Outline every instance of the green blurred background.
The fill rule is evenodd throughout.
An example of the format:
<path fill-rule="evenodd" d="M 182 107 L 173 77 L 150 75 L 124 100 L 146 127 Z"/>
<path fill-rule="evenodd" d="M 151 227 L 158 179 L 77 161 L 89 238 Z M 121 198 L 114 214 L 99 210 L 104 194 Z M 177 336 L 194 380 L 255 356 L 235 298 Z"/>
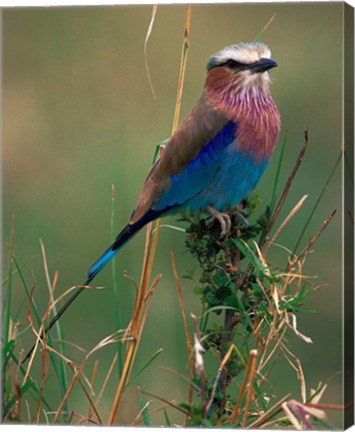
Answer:
<path fill-rule="evenodd" d="M 48 299 L 39 240 L 45 243 L 50 272 L 59 271 L 57 295 L 73 285 L 82 283 L 88 268 L 110 243 L 111 185 L 116 187 L 117 231 L 127 222 L 150 166 L 155 145 L 170 135 L 174 111 L 185 13 L 185 6 L 159 6 L 148 49 L 150 72 L 158 98 L 153 100 L 144 63 L 143 45 L 151 15 L 151 6 L 61 8 L 6 10 L 3 15 L 3 85 L 4 145 L 3 165 L 4 241 L 9 241 L 12 214 L 16 216 L 15 253 L 23 267 L 28 284 L 36 283 L 36 294 L 44 308 Z M 211 54 L 229 44 L 253 40 L 274 12 L 277 17 L 262 38 L 270 47 L 279 67 L 272 71 L 272 93 L 282 115 L 282 137 L 288 130 L 287 151 L 281 174 L 281 185 L 285 183 L 303 142 L 303 130 L 309 127 L 311 144 L 283 211 L 284 217 L 304 194 L 310 195 L 303 208 L 280 236 L 279 242 L 292 248 L 339 155 L 342 136 L 342 3 L 278 4 L 193 5 L 191 33 L 181 118 L 185 117 L 201 93 L 205 76 L 205 64 Z M 322 287 L 314 293 L 307 307 L 312 311 L 299 317 L 298 329 L 313 339 L 314 344 L 306 344 L 295 337 L 290 338 L 291 349 L 301 358 L 308 391 L 321 381 L 330 383 L 323 402 L 342 404 L 341 221 L 341 170 L 339 166 L 313 219 L 302 246 L 335 207 L 339 210 L 332 224 L 319 240 L 304 269 L 307 274 L 318 276 Z M 129 424 L 139 411 L 137 386 L 165 397 L 182 401 L 186 396 L 186 384 L 178 377 L 159 370 L 158 366 L 165 365 L 187 375 L 188 369 L 183 326 L 168 253 L 174 251 L 181 276 L 195 264 L 184 251 L 184 234 L 162 228 L 153 274 L 162 273 L 163 279 L 156 289 L 136 363 L 136 371 L 161 347 L 164 351 L 126 393 L 124 409 L 119 416 L 119 424 Z M 108 267 L 94 282 L 108 289 L 83 293 L 61 320 L 65 338 L 89 350 L 115 329 L 111 272 Z M 123 275 L 124 269 L 139 281 L 145 234 L 141 232 L 119 256 L 116 262 L 124 325 L 128 323 L 133 306 L 134 287 Z M 270 379 L 271 393 L 281 397 L 290 391 L 295 399 L 301 399 L 296 372 L 281 358 Z M 257 187 L 264 206 L 269 201 L 280 148 L 279 144 L 269 169 Z M 97 353 L 90 362 L 101 360 L 97 383 L 102 383 L 114 355 L 115 347 L 107 347 Z M 188 313 L 199 313 L 199 301 L 193 293 L 193 285 L 184 281 L 184 294 Z M 100 407 L 103 418 L 107 418 L 116 382 L 111 380 Z M 47 397 L 56 407 L 59 402 L 56 379 L 52 371 L 49 376 Z M 79 388 L 70 399 L 72 409 L 85 413 L 87 403 Z M 26 294 L 16 278 L 13 310 L 17 309 Z M 329 413 L 329 420 L 338 427 L 342 426 L 341 413 Z M 26 350 L 34 341 L 29 330 L 21 340 Z M 276 250 L 269 256 L 276 264 L 286 257 Z M 69 347 L 69 354 L 79 361 L 84 355 Z M 20 330 L 26 326 L 25 310 L 21 317 Z M 162 418 L 158 415 L 153 419 L 158 425 Z M 172 217 L 165 223 L 178 224 Z M 172 419 L 178 421 L 180 417 L 171 413 Z"/>

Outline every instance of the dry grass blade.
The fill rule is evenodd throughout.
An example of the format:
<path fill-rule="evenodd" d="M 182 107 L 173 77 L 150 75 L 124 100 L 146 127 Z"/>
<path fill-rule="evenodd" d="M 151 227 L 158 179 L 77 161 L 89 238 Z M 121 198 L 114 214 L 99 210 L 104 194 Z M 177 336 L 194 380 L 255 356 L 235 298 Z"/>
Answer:
<path fill-rule="evenodd" d="M 221 374 L 225 367 L 229 359 L 232 352 L 235 348 L 236 347 L 232 344 L 229 348 L 227 352 L 224 356 L 224 357 L 220 363 L 215 380 L 213 386 L 210 398 L 205 408 L 205 412 L 208 414 L 210 408 L 213 402 L 216 393 L 219 380 L 220 380 Z"/>
<path fill-rule="evenodd" d="M 48 371 L 48 365 L 46 353 L 46 344 L 44 340 L 44 343 L 41 355 L 42 359 L 42 377 L 39 395 L 36 408 L 36 412 L 34 422 L 36 424 L 40 423 L 39 422 L 40 410 L 43 393 L 44 388 L 47 377 Z"/>
<path fill-rule="evenodd" d="M 291 262 L 288 268 L 288 270 L 292 267 L 298 262 L 304 258 L 310 249 L 327 227 L 329 224 L 333 219 L 336 213 L 336 208 L 327 218 L 323 223 L 322 227 L 319 230 L 309 241 L 307 245 L 303 251 Z"/>
<path fill-rule="evenodd" d="M 133 426 L 137 424 L 141 421 L 142 421 L 143 417 L 143 413 L 147 410 L 150 405 L 151 405 L 152 401 L 147 401 L 143 407 L 141 409 L 137 415 L 134 419 L 131 424 L 131 426 Z"/>
<path fill-rule="evenodd" d="M 303 424 L 307 429 L 311 430 L 313 429 L 312 425 L 309 420 L 309 417 L 312 416 L 322 420 L 326 419 L 326 415 L 323 410 L 306 405 L 295 400 L 291 400 L 284 403 L 283 408 L 288 416 L 290 420 L 294 425 L 298 424 L 300 427 L 300 429 L 303 429 Z M 301 422 L 297 421 L 300 420 Z"/>
<path fill-rule="evenodd" d="M 191 313 L 191 317 L 193 321 L 195 331 L 194 334 L 194 343 L 193 350 L 195 354 L 194 365 L 194 373 L 199 379 L 200 383 L 200 387 L 199 391 L 202 405 L 204 408 L 202 413 L 204 419 L 207 415 L 208 410 L 206 403 L 206 376 L 204 368 L 204 363 L 203 354 L 205 351 L 201 343 L 201 332 L 195 315 Z"/>
<path fill-rule="evenodd" d="M 239 415 L 241 404 L 247 385 L 249 379 L 249 386 L 253 387 L 253 383 L 251 379 L 252 375 L 252 371 L 254 370 L 253 374 L 255 377 L 255 370 L 257 355 L 257 351 L 253 349 L 250 353 L 242 385 L 240 390 L 238 399 L 233 410 L 230 420 L 230 424 L 233 425 L 235 424 Z M 245 410 L 242 422 L 242 425 L 246 422 L 247 410 L 247 405 L 245 405 Z M 245 421 L 244 419 L 245 416 Z"/>
<path fill-rule="evenodd" d="M 9 255 L 9 262 L 8 267 L 9 271 L 8 280 L 9 282 L 7 286 L 6 292 L 4 293 L 4 297 L 6 300 L 4 303 L 6 309 L 4 311 L 4 315 L 10 318 L 11 315 L 10 310 L 11 312 L 12 292 L 11 285 L 10 281 L 12 280 L 12 270 L 14 258 L 14 245 L 15 223 L 15 216 L 16 215 L 12 214 L 11 230 L 10 234 Z M 9 323 L 10 323 L 9 319 L 5 319 L 3 324 L 5 329 L 3 330 L 5 345 L 9 340 Z"/>
<path fill-rule="evenodd" d="M 90 390 L 93 392 L 90 380 L 86 377 L 83 371 L 87 361 L 91 355 L 100 349 L 110 344 L 117 343 L 117 334 L 123 332 L 120 330 L 109 336 L 103 339 L 93 348 L 86 355 L 79 368 L 73 365 L 72 361 L 68 362 L 68 365 L 72 370 L 74 374 L 71 382 L 68 386 L 66 393 L 62 400 L 60 404 L 53 420 L 53 423 L 56 423 L 59 417 L 63 413 L 63 408 L 77 381 L 78 381 L 84 392 L 89 402 L 92 409 L 97 417 L 100 424 L 102 424 L 102 421 L 97 410 L 95 405 L 83 384 L 80 379 L 80 376 L 82 376 Z"/>
<path fill-rule="evenodd" d="M 25 400 L 25 403 L 27 415 L 27 423 L 31 423 L 31 418 L 30 409 L 29 405 L 28 400 Z"/>
<path fill-rule="evenodd" d="M 278 203 L 274 213 L 268 226 L 259 244 L 261 250 L 267 240 L 268 235 L 272 229 L 276 221 L 286 199 L 290 190 L 292 184 L 300 166 L 303 160 L 304 155 L 309 143 L 308 136 L 308 130 L 306 130 L 304 134 L 305 140 L 298 157 L 296 161 L 295 165 L 288 179 L 280 199 Z"/>
<path fill-rule="evenodd" d="M 145 300 L 145 308 L 142 314 L 141 323 L 139 330 L 138 336 L 138 340 L 140 340 L 144 327 L 148 313 L 151 303 L 153 294 L 156 287 L 162 278 L 162 274 L 158 274 L 153 281 L 147 293 L 144 302 Z"/>
<path fill-rule="evenodd" d="M 268 341 L 270 341 L 277 337 L 277 340 L 274 346 L 270 352 L 267 358 L 264 360 L 264 355 L 266 355 L 267 350 L 268 346 L 265 346 L 263 354 L 263 357 L 259 364 L 258 370 L 258 374 L 261 374 L 261 372 L 266 366 L 273 357 L 277 349 L 281 344 L 287 329 L 286 325 L 281 335 L 281 336 L 278 337 L 277 332 L 273 333 L 268 339 Z"/>
<path fill-rule="evenodd" d="M 159 369 L 169 372 L 179 377 L 190 384 L 195 390 L 195 391 L 200 392 L 200 388 L 192 381 L 184 375 L 170 368 L 162 366 L 160 366 Z"/>
<path fill-rule="evenodd" d="M 300 361 L 298 357 L 296 357 L 295 360 L 297 364 L 298 368 L 298 377 L 301 383 L 301 392 L 302 402 L 305 403 L 306 403 L 307 398 L 306 393 L 307 393 L 306 388 L 306 383 L 304 375 L 302 366 Z"/>
<path fill-rule="evenodd" d="M 267 411 L 262 415 L 255 421 L 248 426 L 247 429 L 255 429 L 260 427 L 264 425 L 270 419 L 281 411 L 281 405 L 289 398 L 290 394 L 288 394 L 281 399 Z"/>
<path fill-rule="evenodd" d="M 330 410 L 334 410 L 345 411 L 343 410 L 347 408 L 347 406 L 341 405 L 330 404 L 318 403 L 306 403 L 308 404 L 304 404 L 308 407 L 318 408 L 322 410 L 328 409 Z M 353 404 L 349 402 L 348 406 L 350 406 Z"/>
<path fill-rule="evenodd" d="M 247 419 L 249 410 L 249 406 L 250 406 L 254 391 L 254 381 L 256 370 L 256 366 L 257 356 L 258 354 L 256 350 L 251 350 L 250 355 L 250 361 L 249 378 L 249 382 L 244 410 L 244 412 L 241 424 L 242 428 L 245 428 L 247 423 Z"/>
<path fill-rule="evenodd" d="M 49 287 L 53 288 L 49 291 L 50 295 L 50 303 L 53 304 L 54 302 L 54 291 L 53 293 L 54 288 L 52 284 L 50 279 L 48 266 L 45 248 L 42 240 L 40 238 L 40 244 L 42 253 L 44 269 L 45 270 L 45 274 L 48 287 Z"/>
<path fill-rule="evenodd" d="M 282 405 L 282 409 L 285 411 L 287 418 L 295 428 L 297 430 L 302 430 L 302 426 L 298 420 L 294 415 L 290 409 L 287 402 L 284 402 Z"/>
<path fill-rule="evenodd" d="M 128 344 L 125 357 L 122 371 L 113 402 L 109 417 L 108 424 L 111 425 L 115 422 L 119 405 L 122 398 L 124 389 L 129 378 L 134 361 L 139 342 L 139 338 L 142 332 L 142 316 L 144 309 L 145 300 L 147 295 L 147 289 L 150 277 L 152 266 L 152 262 L 151 253 L 155 254 L 156 241 L 151 248 L 151 235 L 153 226 L 151 222 L 147 227 L 146 236 L 146 240 L 142 271 L 141 280 L 135 304 L 135 307 L 130 324 L 125 335 L 129 333 L 131 334 L 131 339 Z"/>
<path fill-rule="evenodd" d="M 101 426 L 103 424 L 98 411 L 95 406 L 95 404 L 85 387 L 82 382 L 80 378 L 78 378 L 78 382 L 84 393 L 89 403 L 90 408 L 95 414 L 98 420 L 98 422 Z M 86 421 L 97 424 L 89 417 L 85 419 L 87 420 Z"/>
<path fill-rule="evenodd" d="M 194 375 L 194 370 L 193 355 L 192 350 L 193 352 L 193 346 L 190 335 L 188 329 L 187 318 L 186 311 L 183 299 L 182 291 L 180 282 L 179 277 L 177 272 L 175 258 L 173 252 L 170 253 L 172 265 L 174 278 L 181 310 L 182 315 L 183 319 L 185 335 L 188 353 L 188 356 L 191 374 L 192 378 Z"/>
<path fill-rule="evenodd" d="M 95 403 L 96 408 L 98 406 L 100 402 L 104 391 L 106 387 L 110 377 L 113 371 L 118 359 L 118 354 L 116 351 L 114 358 L 108 371 L 103 384 L 101 388 Z"/>
<path fill-rule="evenodd" d="M 282 222 L 270 241 L 265 248 L 264 253 L 265 256 L 270 247 L 275 241 L 283 229 L 295 215 L 300 209 L 303 205 L 304 201 L 308 198 L 308 195 L 304 195 L 295 206 L 287 216 Z"/>
<path fill-rule="evenodd" d="M 281 350 L 285 358 L 289 363 L 293 369 L 295 369 L 298 378 L 301 384 L 301 393 L 303 402 L 305 402 L 307 398 L 306 395 L 306 384 L 302 366 L 300 361 L 298 357 L 294 354 L 282 343 L 281 345 L 282 349 L 283 350 Z M 286 354 L 286 353 L 295 360 L 296 364 L 296 365 L 293 364 Z"/>
<path fill-rule="evenodd" d="M 59 406 L 57 410 L 53 419 L 53 424 L 56 424 L 58 420 L 60 415 L 62 414 L 64 406 L 77 381 L 85 365 L 85 358 L 80 367 L 76 370 L 70 383 L 68 386 L 66 393 Z M 68 366 L 72 367 L 71 365 Z"/>
<path fill-rule="evenodd" d="M 152 397 L 168 405 L 173 408 L 190 417 L 191 417 L 191 413 L 185 409 L 176 404 L 161 397 L 152 393 L 146 391 L 140 390 L 142 394 Z"/>
<path fill-rule="evenodd" d="M 43 328 L 43 324 L 41 325 L 39 333 L 36 332 L 34 327 L 32 318 L 31 313 L 31 307 L 33 300 L 34 292 L 35 288 L 35 284 L 33 284 L 31 288 L 29 299 L 29 305 L 27 313 L 27 318 L 30 324 L 31 329 L 36 336 L 36 340 L 34 348 L 29 360 L 27 369 L 23 379 L 23 384 L 27 381 L 34 359 L 37 350 L 41 339 L 40 335 L 42 334 Z"/>
<path fill-rule="evenodd" d="M 160 406 L 153 410 L 150 410 L 149 415 L 150 413 L 150 417 L 160 412 L 165 410 L 166 408 L 170 408 L 172 407 L 168 404 L 164 404 Z M 136 426 L 141 422 L 144 420 L 143 417 L 142 413 L 141 415 L 136 417 L 132 422 L 130 426 L 132 427 Z"/>
<path fill-rule="evenodd" d="M 17 422 L 20 423 L 21 423 L 21 416 L 22 398 L 22 393 L 20 387 L 16 381 L 14 384 L 14 386 L 17 399 L 16 416 Z"/>
<path fill-rule="evenodd" d="M 83 375 L 83 372 L 88 356 L 86 356 L 81 364 L 79 368 L 75 369 L 72 364 L 67 364 L 72 370 L 74 374 L 72 379 L 67 389 L 66 393 L 59 406 L 56 412 L 52 423 L 55 424 L 58 420 L 60 415 L 63 414 L 63 409 L 67 400 L 73 389 L 76 383 L 78 381 L 87 398 L 93 411 L 94 411 L 99 423 L 102 425 L 102 421 L 93 401 L 92 400 L 85 387 L 81 381 L 79 376 Z"/>
<path fill-rule="evenodd" d="M 185 308 L 181 286 L 179 278 L 176 267 L 175 258 L 173 252 L 170 253 L 172 265 L 174 278 L 178 296 L 180 307 L 183 319 L 185 335 L 186 342 L 188 353 L 188 358 L 190 370 L 190 376 L 192 380 L 195 375 L 194 369 L 193 352 L 193 347 L 190 335 L 188 330 L 186 310 Z M 193 393 L 192 389 L 191 380 L 188 388 L 187 403 L 190 404 L 192 400 Z M 187 423 L 187 416 L 184 422 L 185 427 Z"/>
<path fill-rule="evenodd" d="M 148 62 L 148 54 L 147 50 L 148 46 L 148 42 L 151 35 L 154 23 L 157 10 L 158 6 L 157 5 L 153 5 L 151 18 L 146 35 L 146 37 L 144 43 L 144 53 L 145 65 L 148 79 L 149 83 L 154 99 L 158 99 L 157 98 L 153 85 L 151 78 Z"/>
<path fill-rule="evenodd" d="M 99 360 L 95 360 L 92 374 L 91 383 L 91 389 L 93 389 L 97 373 L 99 364 Z M 91 404 L 89 404 L 88 412 L 87 416 L 88 420 L 90 420 L 93 414 L 93 410 Z M 94 396 L 94 392 L 92 390 L 92 396 Z M 95 405 L 96 407 L 96 402 Z"/>
<path fill-rule="evenodd" d="M 135 350 L 135 341 L 133 340 L 128 346 L 128 350 L 127 350 L 120 380 L 116 391 L 114 400 L 112 408 L 110 414 L 108 424 L 112 426 L 115 421 L 116 417 L 118 408 L 123 394 L 123 390 L 129 374 Z"/>
<path fill-rule="evenodd" d="M 182 99 L 182 95 L 186 69 L 188 48 L 189 48 L 189 43 L 191 20 L 191 5 L 188 5 L 186 11 L 184 32 L 182 49 L 178 85 L 177 94 L 173 124 L 172 129 L 172 134 L 174 134 L 178 126 Z"/>
<path fill-rule="evenodd" d="M 276 11 L 270 18 L 262 29 L 255 38 L 254 41 L 255 42 L 259 40 L 260 38 L 269 27 L 275 18 L 276 16 Z"/>
<path fill-rule="evenodd" d="M 43 327 L 43 325 L 40 327 L 39 332 L 36 331 L 33 324 L 32 319 L 33 318 L 29 317 L 30 325 L 32 330 L 36 337 L 36 344 L 30 359 L 23 382 L 25 383 L 27 381 L 34 357 L 37 350 L 38 346 L 41 343 L 43 346 L 45 343 L 45 339 L 42 335 Z M 61 358 L 67 363 L 73 363 L 69 359 L 53 348 L 46 344 L 46 350 L 47 350 L 55 354 Z"/>

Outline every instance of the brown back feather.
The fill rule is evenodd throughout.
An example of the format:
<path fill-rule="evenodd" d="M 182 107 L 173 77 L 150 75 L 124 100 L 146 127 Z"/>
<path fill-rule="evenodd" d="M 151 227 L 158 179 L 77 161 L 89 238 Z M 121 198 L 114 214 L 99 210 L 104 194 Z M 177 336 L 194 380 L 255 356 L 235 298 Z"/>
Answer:
<path fill-rule="evenodd" d="M 171 185 L 170 176 L 177 175 L 183 171 L 186 167 L 199 153 L 204 146 L 221 130 L 228 120 L 220 110 L 214 106 L 210 104 L 205 95 L 203 95 L 189 115 L 180 126 L 168 142 L 160 158 L 153 167 L 148 175 L 134 211 L 132 215 L 130 223 L 136 223 L 152 206 L 155 201 L 153 208 L 158 204 L 161 196 Z"/>

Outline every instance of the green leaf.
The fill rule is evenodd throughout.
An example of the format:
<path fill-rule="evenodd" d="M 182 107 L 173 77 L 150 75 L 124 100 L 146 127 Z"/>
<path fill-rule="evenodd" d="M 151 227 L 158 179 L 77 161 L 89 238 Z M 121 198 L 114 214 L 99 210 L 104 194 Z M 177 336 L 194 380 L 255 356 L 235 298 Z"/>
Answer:
<path fill-rule="evenodd" d="M 145 364 L 131 379 L 128 383 L 126 387 L 127 387 L 143 372 L 163 351 L 163 349 L 161 348 L 157 350 L 149 360 Z"/>
<path fill-rule="evenodd" d="M 164 411 L 164 416 L 166 424 L 166 426 L 170 428 L 171 426 L 171 422 L 166 409 L 164 407 L 163 413 Z"/>
<path fill-rule="evenodd" d="M 274 208 L 275 203 L 276 199 L 276 193 L 279 180 L 280 173 L 285 151 L 287 140 L 287 133 L 284 137 L 278 162 L 273 186 L 272 195 L 269 206 L 269 207 L 272 211 Z"/>
<path fill-rule="evenodd" d="M 122 318 L 120 297 L 118 287 L 116 271 L 116 258 L 114 255 L 111 261 L 111 274 L 113 289 L 113 304 L 114 308 L 115 328 L 120 330 L 122 327 Z M 112 184 L 111 203 L 111 218 L 110 222 L 111 234 L 111 242 L 113 242 L 116 236 L 116 228 L 115 205 L 116 197 L 115 188 Z M 118 340 L 116 345 L 116 349 L 118 357 L 118 361 L 117 366 L 119 375 L 120 377 L 122 373 L 123 361 L 123 346 L 120 340 Z"/>
<path fill-rule="evenodd" d="M 143 421 L 145 425 L 145 426 L 150 427 L 152 424 L 152 422 L 150 418 L 147 406 L 146 407 L 147 403 L 144 398 L 142 394 L 143 393 L 140 393 L 139 400 L 140 407 L 142 411 Z"/>
<path fill-rule="evenodd" d="M 6 405 L 4 408 L 3 413 L 3 417 L 5 417 L 8 412 L 14 405 L 18 399 L 17 394 L 15 394 Z M 25 394 L 32 385 L 32 382 L 29 380 L 27 380 L 20 388 L 19 390 L 22 396 Z"/>
<path fill-rule="evenodd" d="M 202 420 L 202 425 L 208 428 L 214 428 L 215 426 L 211 421 L 211 420 L 204 418 Z"/>
<path fill-rule="evenodd" d="M 155 163 L 158 156 L 161 148 L 164 148 L 167 143 L 170 139 L 171 138 L 168 138 L 162 141 L 158 144 L 156 145 L 153 156 L 153 162 L 152 160 L 153 165 Z"/>
<path fill-rule="evenodd" d="M 3 361 L 3 376 L 7 375 L 6 374 L 6 369 L 8 361 L 12 355 L 15 345 L 15 341 L 16 340 L 12 339 L 10 340 L 4 344 L 3 349 L 3 357 L 2 355 Z"/>
<path fill-rule="evenodd" d="M 342 159 L 342 152 L 341 150 L 338 158 L 339 159 L 337 159 L 331 172 L 325 183 L 323 188 L 318 197 L 305 224 L 296 244 L 293 249 L 293 251 L 292 255 L 295 255 L 298 248 L 309 225 L 322 198 L 328 187 L 339 164 Z"/>
<path fill-rule="evenodd" d="M 21 281 L 25 289 L 28 300 L 29 298 L 30 300 L 31 292 L 27 285 L 17 258 L 13 256 L 14 263 L 18 273 Z M 31 305 L 32 308 L 38 325 L 40 326 L 41 324 L 41 318 L 37 307 L 34 299 L 33 298 Z"/>
<path fill-rule="evenodd" d="M 264 266 L 262 264 L 256 255 L 253 251 L 248 245 L 247 243 L 241 240 L 236 238 L 237 239 L 233 239 L 234 243 L 243 254 L 250 263 L 251 264 L 262 273 L 264 274 L 265 270 Z"/>
<path fill-rule="evenodd" d="M 224 299 L 223 304 L 224 306 L 228 306 L 236 310 L 240 309 L 239 308 L 240 303 L 238 300 L 237 296 L 230 295 L 232 296 L 226 296 Z"/>

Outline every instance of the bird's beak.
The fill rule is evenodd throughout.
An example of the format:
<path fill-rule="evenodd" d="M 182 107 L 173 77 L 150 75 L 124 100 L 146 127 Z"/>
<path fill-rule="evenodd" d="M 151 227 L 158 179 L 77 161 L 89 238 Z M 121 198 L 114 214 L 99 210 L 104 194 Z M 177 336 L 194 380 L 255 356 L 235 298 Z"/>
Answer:
<path fill-rule="evenodd" d="M 257 73 L 261 73 L 266 71 L 270 69 L 278 66 L 278 65 L 273 59 L 267 58 L 260 58 L 259 60 L 252 65 L 251 64 L 251 68 L 252 72 Z"/>

